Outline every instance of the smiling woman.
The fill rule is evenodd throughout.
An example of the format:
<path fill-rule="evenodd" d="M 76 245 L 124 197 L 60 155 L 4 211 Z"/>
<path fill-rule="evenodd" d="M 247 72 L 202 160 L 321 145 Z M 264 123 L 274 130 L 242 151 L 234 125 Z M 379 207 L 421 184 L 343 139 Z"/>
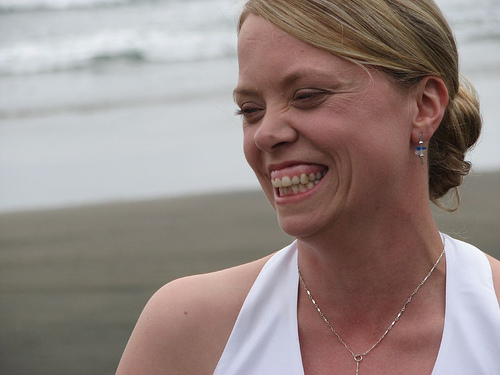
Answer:
<path fill-rule="evenodd" d="M 311 235 L 308 231 L 329 231 L 338 226 L 339 215 L 351 221 L 374 220 L 368 213 L 379 206 L 389 206 L 398 195 L 406 194 L 413 189 L 414 181 L 422 180 L 398 179 L 415 160 L 412 150 L 399 140 L 418 136 L 409 122 L 417 109 L 409 98 L 417 94 L 417 90 L 402 89 L 383 74 L 371 68 L 365 68 L 310 45 L 270 25 L 260 17 L 249 15 L 240 31 L 239 46 L 240 75 L 235 99 L 243 116 L 244 148 L 247 160 L 257 176 L 266 195 L 277 211 L 281 227 L 286 233 L 299 237 Z M 300 176 L 320 173 L 311 189 L 300 189 Z M 429 90 L 439 90 L 443 100 L 447 99 L 445 86 L 436 80 L 426 79 Z M 283 190 L 275 190 L 271 179 L 280 177 Z M 366 186 L 371 186 L 371 194 L 366 194 Z M 411 212 L 415 210 L 410 204 L 405 207 Z M 252 92 L 251 87 L 259 87 L 258 91 Z"/>
<path fill-rule="evenodd" d="M 432 0 L 357 0 L 348 2 L 332 0 L 249 0 L 240 16 L 238 45 L 239 77 L 234 97 L 242 117 L 245 155 L 275 211 L 282 229 L 297 240 L 279 252 L 249 264 L 211 274 L 185 278 L 166 285 L 148 303 L 134 331 L 119 366 L 118 374 L 215 374 L 219 375 L 314 374 L 499 374 L 500 362 L 496 352 L 500 336 L 500 263 L 471 246 L 439 232 L 428 205 L 459 185 L 471 166 L 464 159 L 465 152 L 477 141 L 481 126 L 478 103 L 470 87 L 459 81 L 457 50 L 449 26 Z"/>

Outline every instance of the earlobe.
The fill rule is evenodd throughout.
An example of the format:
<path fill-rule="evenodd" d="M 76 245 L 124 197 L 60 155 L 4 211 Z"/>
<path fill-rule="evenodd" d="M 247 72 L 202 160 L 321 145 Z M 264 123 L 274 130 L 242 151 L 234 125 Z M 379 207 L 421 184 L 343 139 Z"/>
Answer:
<path fill-rule="evenodd" d="M 442 79 L 436 76 L 425 76 L 418 84 L 415 91 L 416 111 L 413 121 L 412 138 L 412 143 L 417 145 L 420 139 L 421 134 L 426 143 L 432 136 L 439 126 L 444 115 L 449 100 L 448 91 Z"/>

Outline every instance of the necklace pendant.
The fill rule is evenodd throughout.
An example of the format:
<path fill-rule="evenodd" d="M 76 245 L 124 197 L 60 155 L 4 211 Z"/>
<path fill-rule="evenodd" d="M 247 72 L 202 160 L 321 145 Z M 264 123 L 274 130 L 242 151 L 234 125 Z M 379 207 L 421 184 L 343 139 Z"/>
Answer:
<path fill-rule="evenodd" d="M 360 354 L 356 354 L 358 355 L 353 355 L 353 359 L 355 360 L 356 364 L 356 375 L 360 374 L 359 373 L 359 367 L 360 363 L 363 359 L 363 356 Z"/>

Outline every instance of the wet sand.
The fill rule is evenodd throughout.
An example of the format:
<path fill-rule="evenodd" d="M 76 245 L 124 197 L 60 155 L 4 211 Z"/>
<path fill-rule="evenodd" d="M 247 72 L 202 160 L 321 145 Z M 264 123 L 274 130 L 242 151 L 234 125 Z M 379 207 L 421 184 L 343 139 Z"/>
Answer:
<path fill-rule="evenodd" d="M 148 299 L 157 289 L 170 280 L 190 274 L 213 271 L 256 259 L 280 248 L 292 240 L 277 227 L 274 213 L 261 192 L 237 192 L 232 193 L 128 203 L 119 203 L 53 210 L 0 214 L 0 373 L 13 375 L 44 374 L 113 374 L 135 322 Z M 500 258 L 500 173 L 480 173 L 470 176 L 462 189 L 462 208 L 456 213 L 450 214 L 435 210 L 435 217 L 441 230 L 457 238 L 464 239 L 496 257 Z"/>

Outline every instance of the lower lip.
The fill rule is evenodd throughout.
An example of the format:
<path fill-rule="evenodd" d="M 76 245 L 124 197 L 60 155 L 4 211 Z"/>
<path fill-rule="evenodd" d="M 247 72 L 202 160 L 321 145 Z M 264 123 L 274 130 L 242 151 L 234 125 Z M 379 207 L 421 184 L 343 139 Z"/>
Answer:
<path fill-rule="evenodd" d="M 302 192 L 299 191 L 297 194 L 293 194 L 285 196 L 280 196 L 278 190 L 279 189 L 274 188 L 274 199 L 277 204 L 287 204 L 296 203 L 308 198 L 318 190 L 327 176 L 329 172 L 327 172 L 312 189 Z"/>

